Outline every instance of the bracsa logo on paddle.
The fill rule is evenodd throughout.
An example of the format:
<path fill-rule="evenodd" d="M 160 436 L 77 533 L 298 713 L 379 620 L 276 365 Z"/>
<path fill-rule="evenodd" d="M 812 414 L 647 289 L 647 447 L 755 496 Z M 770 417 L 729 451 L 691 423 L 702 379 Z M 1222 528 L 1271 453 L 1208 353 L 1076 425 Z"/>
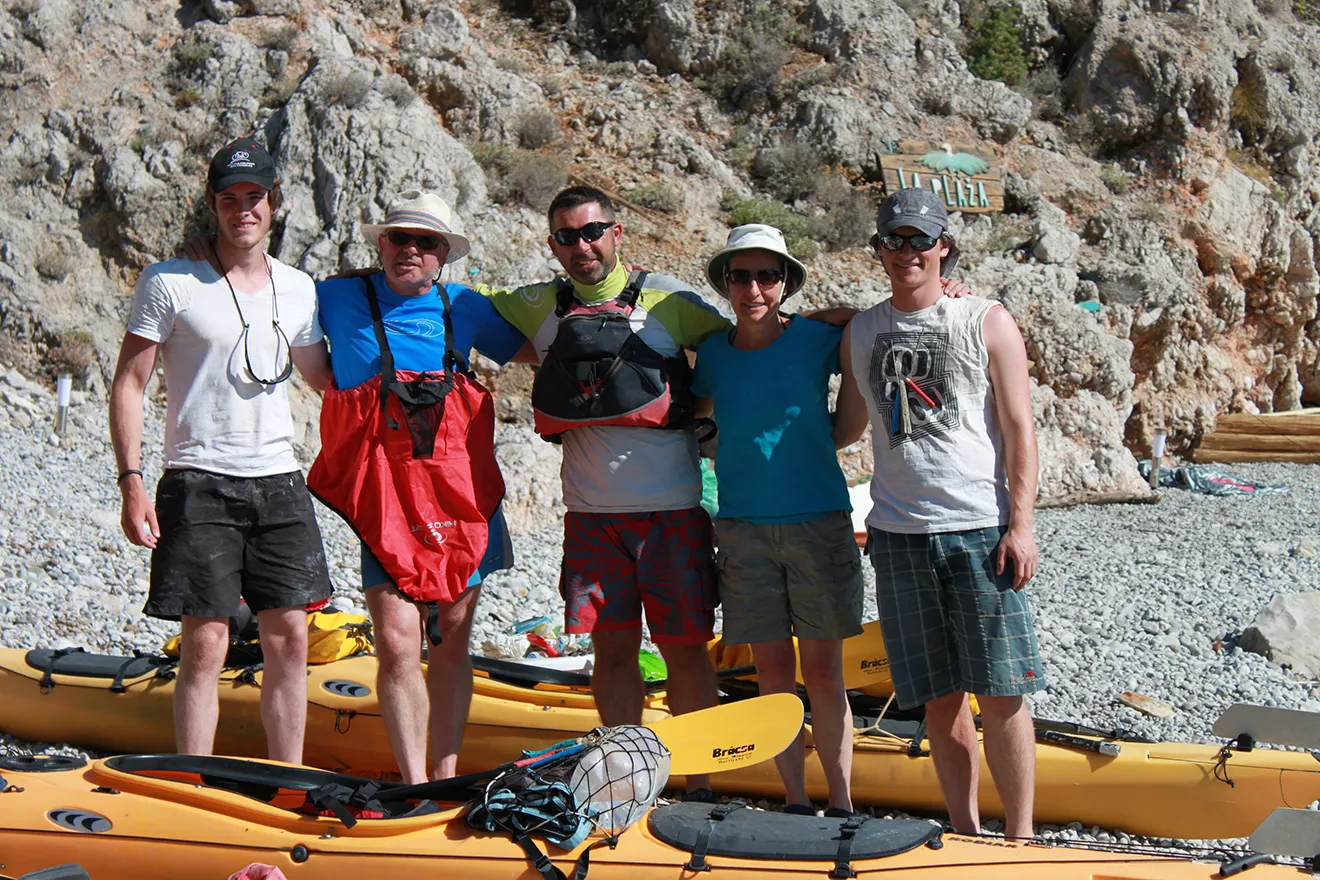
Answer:
<path fill-rule="evenodd" d="M 874 674 L 881 673 L 887 671 L 890 665 L 889 658 L 878 658 L 876 659 L 861 659 L 860 666 L 861 671 Z"/>
<path fill-rule="evenodd" d="M 722 758 L 733 758 L 753 752 L 755 749 L 755 743 L 746 744 L 721 748 L 717 747 L 712 750 L 712 757 L 717 759 Z"/>
<path fill-rule="evenodd" d="M 111 821 L 107 818 L 98 814 L 76 809 L 58 809 L 48 812 L 47 818 L 58 826 L 73 831 L 83 833 L 104 833 L 110 831 L 112 827 Z"/>

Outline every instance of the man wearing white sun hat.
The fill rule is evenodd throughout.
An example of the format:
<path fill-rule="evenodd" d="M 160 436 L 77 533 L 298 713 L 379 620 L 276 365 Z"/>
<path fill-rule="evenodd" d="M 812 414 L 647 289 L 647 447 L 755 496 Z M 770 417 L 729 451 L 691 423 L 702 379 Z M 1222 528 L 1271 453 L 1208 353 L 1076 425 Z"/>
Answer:
<path fill-rule="evenodd" d="M 489 394 L 469 375 L 468 360 L 472 347 L 499 363 L 510 361 L 526 341 L 483 296 L 462 285 L 438 283 L 441 267 L 469 252 L 469 239 L 452 231 L 449 206 L 435 194 L 413 191 L 399 193 L 382 224 L 363 224 L 363 238 L 379 249 L 383 270 L 365 277 L 337 278 L 317 284 L 322 327 L 330 343 L 335 386 L 328 390 L 322 413 L 323 450 L 308 479 L 314 493 L 348 518 L 362 538 L 362 581 L 373 623 L 379 663 L 377 689 L 387 733 L 406 784 L 454 775 L 471 696 L 472 678 L 468 645 L 481 579 L 513 564 L 509 536 L 499 504 L 504 488 L 493 453 L 493 412 Z M 425 681 L 421 672 L 421 634 L 425 629 L 432 643 Z M 428 725 L 432 764 L 426 767 Z M 349 488 L 356 475 L 367 488 Z"/>

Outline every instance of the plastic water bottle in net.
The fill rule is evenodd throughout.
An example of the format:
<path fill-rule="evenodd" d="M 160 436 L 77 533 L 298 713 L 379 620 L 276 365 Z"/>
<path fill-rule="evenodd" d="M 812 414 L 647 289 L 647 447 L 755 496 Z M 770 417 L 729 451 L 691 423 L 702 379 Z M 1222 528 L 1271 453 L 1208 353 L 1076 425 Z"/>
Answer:
<path fill-rule="evenodd" d="M 670 758 L 667 748 L 650 729 L 638 726 L 626 726 L 611 729 L 600 742 L 584 750 L 570 778 L 570 785 L 579 811 L 601 829 L 610 832 L 623 830 L 640 819 L 662 791 L 668 779 Z"/>

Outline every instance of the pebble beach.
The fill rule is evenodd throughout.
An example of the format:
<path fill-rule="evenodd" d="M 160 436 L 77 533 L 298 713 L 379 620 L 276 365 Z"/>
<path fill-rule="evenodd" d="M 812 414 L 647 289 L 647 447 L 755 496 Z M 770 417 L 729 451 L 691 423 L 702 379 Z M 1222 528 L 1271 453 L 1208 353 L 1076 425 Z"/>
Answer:
<path fill-rule="evenodd" d="M 1217 498 L 1164 488 L 1158 504 L 1095 506 L 1040 510 L 1035 518 L 1042 566 L 1030 588 L 1049 689 L 1031 699 L 1037 716 L 1132 730 L 1153 739 L 1217 743 L 1210 730 L 1219 713 L 1236 701 L 1320 711 L 1320 683 L 1237 648 L 1236 637 L 1276 595 L 1320 588 L 1320 465 L 1257 464 L 1228 467 L 1237 477 L 1288 486 L 1286 494 Z M 147 592 L 149 553 L 124 539 L 105 406 L 75 394 L 65 437 L 54 435 L 55 397 L 48 389 L 0 366 L 0 645 L 17 648 L 81 646 L 101 654 L 157 650 L 177 629 L 140 613 Z M 483 591 L 472 649 L 519 657 L 528 644 L 508 631 L 515 622 L 544 615 L 559 623 L 563 609 L 557 593 L 560 527 L 514 532 L 516 568 L 491 577 Z M 337 607 L 363 612 L 356 537 L 335 515 L 319 507 Z M 143 458 L 149 487 L 159 478 L 162 432 L 160 413 L 149 408 Z M 1122 691 L 1134 691 L 1167 702 L 1175 709 L 1171 718 L 1150 718 L 1116 701 Z M 59 744 L 25 743 L 0 733 L 0 754 L 64 749 Z M 1113 837 L 1102 829 L 1041 829 L 1051 834 Z M 873 575 L 864 563 L 868 582 L 867 619 L 875 619 Z"/>

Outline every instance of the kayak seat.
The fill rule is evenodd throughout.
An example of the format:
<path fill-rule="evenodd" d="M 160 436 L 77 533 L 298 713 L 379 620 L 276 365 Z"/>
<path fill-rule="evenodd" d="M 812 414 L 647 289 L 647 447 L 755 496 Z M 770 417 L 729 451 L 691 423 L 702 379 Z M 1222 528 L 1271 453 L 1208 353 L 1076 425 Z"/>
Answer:
<path fill-rule="evenodd" d="M 165 656 L 151 655 L 132 657 L 92 654 L 79 649 L 36 649 L 26 652 L 25 661 L 29 667 L 44 673 L 47 679 L 53 674 L 99 679 L 122 681 L 160 672 L 176 665 L 176 661 Z"/>
<path fill-rule="evenodd" d="M 846 853 L 851 860 L 883 858 L 906 852 L 939 838 L 943 832 L 940 827 L 921 820 L 871 819 L 830 819 L 751 809 L 738 802 L 718 806 L 688 802 L 659 806 L 650 813 L 649 822 L 650 832 L 667 844 L 702 857 L 708 854 L 730 857 L 792 861 L 837 861 L 844 843 L 851 841 Z"/>

